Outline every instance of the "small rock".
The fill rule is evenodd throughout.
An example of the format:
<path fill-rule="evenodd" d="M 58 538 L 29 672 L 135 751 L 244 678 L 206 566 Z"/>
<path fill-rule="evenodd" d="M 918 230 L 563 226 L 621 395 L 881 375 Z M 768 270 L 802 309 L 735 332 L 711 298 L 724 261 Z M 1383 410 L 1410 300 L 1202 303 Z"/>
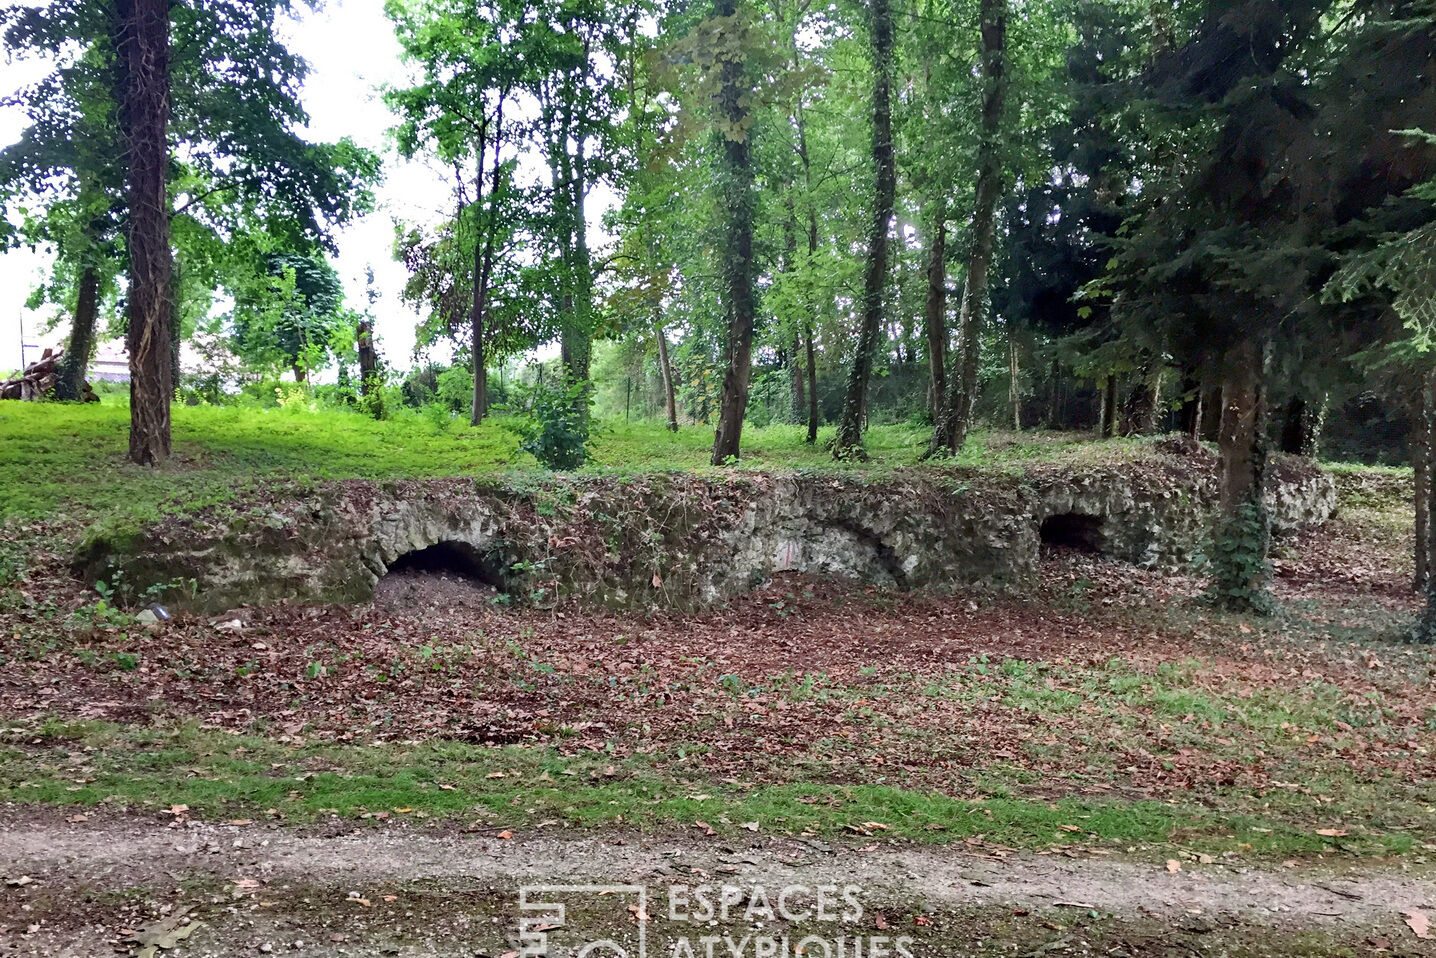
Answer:
<path fill-rule="evenodd" d="M 270 954 L 273 950 L 273 944 L 266 942 L 258 946 L 258 952 L 265 954 Z"/>
<path fill-rule="evenodd" d="M 160 620 L 154 612 L 147 608 L 143 610 L 136 615 L 136 622 L 142 625 L 148 626 L 157 624 Z"/>

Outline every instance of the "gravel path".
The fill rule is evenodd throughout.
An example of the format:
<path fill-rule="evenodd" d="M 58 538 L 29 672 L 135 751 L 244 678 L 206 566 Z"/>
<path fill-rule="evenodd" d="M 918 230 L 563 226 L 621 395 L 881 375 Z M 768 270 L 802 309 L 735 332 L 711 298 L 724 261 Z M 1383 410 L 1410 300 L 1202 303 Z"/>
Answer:
<path fill-rule="evenodd" d="M 1246 938 L 1310 933 L 1372 936 L 1398 953 L 1431 954 L 1406 921 L 1412 911 L 1436 917 L 1436 873 L 1422 869 L 1251 868 L 1229 864 L 1185 864 L 1176 872 L 1161 864 L 1021 854 L 1002 857 L 960 848 L 843 845 L 754 835 L 748 842 L 684 836 L 526 836 L 460 835 L 393 824 L 330 837 L 265 825 L 167 824 L 121 816 L 74 822 L 12 810 L 0 816 L 0 955 L 112 955 L 126 933 L 182 909 L 176 928 L 195 920 L 208 927 L 177 944 L 175 955 L 241 955 L 279 952 L 325 955 L 501 955 L 516 947 L 517 887 L 523 883 L 641 885 L 649 889 L 653 931 L 681 931 L 669 913 L 669 885 L 726 885 L 775 893 L 786 886 L 861 886 L 866 927 L 885 928 L 888 914 L 1035 916 L 1051 929 L 1069 931 L 1061 916 L 1101 914 L 1108 923 L 1145 923 L 1197 934 L 1241 928 Z M 1073 944 L 1057 938 L 1049 954 Z"/>

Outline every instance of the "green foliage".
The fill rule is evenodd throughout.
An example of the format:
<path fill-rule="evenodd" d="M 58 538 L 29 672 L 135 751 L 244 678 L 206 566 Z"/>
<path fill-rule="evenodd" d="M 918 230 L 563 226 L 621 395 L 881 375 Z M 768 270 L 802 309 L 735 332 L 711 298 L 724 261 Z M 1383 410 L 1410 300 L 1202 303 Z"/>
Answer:
<path fill-rule="evenodd" d="M 367 415 L 376 420 L 383 420 L 389 417 L 390 407 L 387 398 L 390 388 L 382 378 L 376 376 L 372 378 L 358 396 L 357 403 L 360 409 Z"/>
<path fill-rule="evenodd" d="M 337 274 L 320 254 L 271 251 L 258 255 L 247 280 L 236 285 L 233 318 L 235 351 L 247 360 L 251 366 L 276 372 L 290 366 L 302 380 L 312 371 L 322 368 L 339 345 L 353 347 L 353 319 L 342 310 L 343 290 Z"/>
<path fill-rule="evenodd" d="M 308 119 L 300 104 L 300 88 L 309 68 L 280 41 L 278 23 L 294 11 L 293 0 L 217 0 L 211 3 L 170 5 L 171 135 L 174 141 L 169 174 L 173 242 L 178 252 L 174 288 L 180 328 L 186 336 L 202 323 L 217 289 L 246 274 L 249 264 L 228 254 L 234 240 L 252 232 L 279 239 L 292 249 L 329 242 L 329 231 L 372 206 L 371 184 L 379 176 L 379 157 L 345 139 L 333 144 L 308 143 L 297 132 Z M 0 151 L 0 222 L 17 215 L 22 227 L 3 240 L 55 252 L 54 267 L 35 299 L 58 307 L 57 318 L 74 311 L 78 278 L 91 269 L 99 274 L 102 296 L 112 307 L 118 291 L 115 279 L 124 267 L 125 175 L 120 116 L 124 77 L 114 41 L 121 34 L 118 5 L 94 0 L 58 0 L 50 3 L 13 5 L 0 12 L 6 50 L 18 57 L 44 58 L 49 69 L 35 84 L 8 94 L 27 124 L 18 141 Z M 124 319 L 114 310 L 112 332 L 119 333 Z"/>
<path fill-rule="evenodd" d="M 1220 524 L 1214 536 L 1211 555 L 1212 579 L 1209 595 L 1217 604 L 1235 611 L 1266 615 L 1275 611 L 1275 601 L 1268 589 L 1272 571 L 1268 556 L 1271 536 L 1269 520 L 1264 509 L 1258 503 L 1246 502 L 1238 506 L 1233 515 Z"/>
<path fill-rule="evenodd" d="M 517 428 L 521 438 L 520 449 L 531 454 L 547 468 L 558 471 L 567 471 L 580 468 L 586 462 L 590 438 L 592 393 L 589 382 L 568 380 L 559 385 L 539 383 L 530 390 L 527 397 L 531 418 L 519 424 Z"/>
<path fill-rule="evenodd" d="M 8 539 L 0 539 L 0 589 L 6 588 L 20 581 L 24 575 L 29 563 L 28 553 L 23 543 Z"/>

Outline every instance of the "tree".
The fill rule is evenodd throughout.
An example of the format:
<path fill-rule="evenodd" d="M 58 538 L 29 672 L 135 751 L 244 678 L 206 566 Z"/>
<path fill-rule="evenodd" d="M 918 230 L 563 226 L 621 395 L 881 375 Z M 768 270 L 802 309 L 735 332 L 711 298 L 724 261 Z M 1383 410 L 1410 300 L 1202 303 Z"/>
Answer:
<path fill-rule="evenodd" d="M 366 267 L 366 311 L 358 317 L 355 326 L 355 345 L 360 373 L 359 386 L 361 395 L 376 418 L 383 418 L 384 377 L 381 360 L 374 339 L 374 324 L 373 309 L 380 295 L 374 285 L 375 275 L 372 267 Z"/>
<path fill-rule="evenodd" d="M 128 175 L 129 329 L 131 423 L 129 457 L 136 464 L 157 465 L 169 458 L 171 443 L 169 406 L 172 388 L 169 346 L 171 257 L 166 173 L 169 154 L 169 18 L 167 0 L 118 0 L 121 34 L 117 43 L 125 81 L 125 95 L 121 114 L 129 165 Z"/>
<path fill-rule="evenodd" d="M 401 152 L 409 157 L 424 149 L 454 168 L 459 209 L 444 235 L 431 240 L 426 254 L 416 234 L 405 247 L 416 277 L 427 272 L 428 280 L 410 284 L 409 299 L 427 299 L 437 307 L 434 316 L 443 327 L 454 328 L 456 289 L 444 290 L 448 281 L 432 272 L 440 255 L 467 283 L 468 352 L 473 365 L 474 385 L 470 424 L 478 425 L 484 417 L 487 401 L 486 368 L 499 282 L 497 275 L 519 233 L 534 224 L 528 217 L 528 199 L 513 185 L 512 170 L 525 134 L 511 103 L 533 75 L 530 61 L 535 10 L 523 0 L 504 0 L 476 5 L 455 0 L 432 0 L 410 4 L 391 0 L 386 9 L 396 28 L 406 58 L 421 68 L 422 82 L 407 89 L 388 91 L 386 100 L 402 119 L 396 133 Z M 425 270 L 417 269 L 420 257 L 428 260 Z"/>
<path fill-rule="evenodd" d="M 891 91 L 894 68 L 893 20 L 889 0 L 869 0 L 873 85 L 872 156 L 875 190 L 862 297 L 862 317 L 854 357 L 847 384 L 843 410 L 833 448 L 834 458 L 860 457 L 862 432 L 867 409 L 867 390 L 884 323 L 884 299 L 887 283 L 890 228 L 896 191 L 896 161 L 893 143 L 891 108 Z"/>
<path fill-rule="evenodd" d="M 32 308 L 52 301 L 71 316 L 71 333 L 55 386 L 56 399 L 79 400 L 96 335 L 101 302 L 111 290 L 122 243 L 120 236 L 126 173 L 119 113 L 125 82 L 114 44 L 122 32 L 118 7 L 82 7 L 72 12 L 85 18 L 76 33 L 96 38 L 78 54 L 14 98 L 28 122 L 18 141 L 0 151 L 0 220 L 6 209 L 39 199 L 43 208 L 28 211 L 20 230 L 9 240 L 32 248 L 47 246 L 56 253 L 52 278 L 32 298 Z M 7 48 L 22 53 L 53 49 L 54 23 L 39 10 L 13 6 L 0 14 Z"/>
<path fill-rule="evenodd" d="M 576 382 L 588 381 L 592 338 L 597 319 L 594 301 L 596 270 L 587 235 L 587 197 L 595 185 L 611 179 L 623 154 L 619 147 L 622 116 L 631 106 L 625 94 L 632 93 L 617 65 L 625 62 L 636 39 L 640 5 L 602 0 L 567 0 L 540 4 L 523 30 L 522 49 L 528 68 L 524 84 L 537 103 L 536 146 L 549 171 L 549 208 L 545 234 L 556 250 L 556 262 L 551 270 L 556 283 L 561 362 L 567 377 Z M 576 407 L 580 415 L 587 415 L 587 401 Z"/>
<path fill-rule="evenodd" d="M 1007 84 L 1007 0 L 982 0 L 979 11 L 983 89 L 979 131 L 977 182 L 968 261 L 959 314 L 960 358 L 948 379 L 948 397 L 945 411 L 936 424 L 928 453 L 944 452 L 955 456 L 964 446 L 971 424 L 977 389 L 981 337 L 988 300 L 988 277 L 995 238 L 997 206 L 1002 192 L 1002 136 Z"/>
<path fill-rule="evenodd" d="M 735 0 L 715 0 L 707 34 L 714 40 L 711 51 L 716 71 L 715 135 L 721 144 L 715 185 L 720 198 L 723 245 L 719 251 L 723 308 L 727 331 L 724 353 L 725 365 L 717 426 L 711 462 L 721 466 L 738 457 L 751 379 L 751 357 L 756 307 L 754 244 L 755 195 L 750 132 L 753 124 L 749 109 L 751 82 L 746 78 L 745 51 L 746 31 Z"/>
<path fill-rule="evenodd" d="M 1246 612 L 1268 610 L 1267 525 L 1261 492 L 1269 430 L 1264 421 L 1276 369 L 1318 376 L 1379 336 L 1378 311 L 1368 308 L 1333 309 L 1319 297 L 1340 250 L 1371 229 L 1362 225 L 1431 168 L 1429 151 L 1412 150 L 1394 133 L 1434 106 L 1431 85 L 1418 74 L 1433 53 L 1429 17 L 1400 24 L 1406 4 L 1374 2 L 1355 5 L 1351 16 L 1333 17 L 1334 4 L 1307 0 L 1212 2 L 1200 5 L 1185 34 L 1155 53 L 1136 83 L 1146 97 L 1150 161 L 1137 209 L 1116 238 L 1112 269 L 1093 287 L 1105 288 L 1117 333 L 1138 356 L 1168 354 L 1185 374 L 1221 386 L 1222 514 L 1215 531 L 1212 595 L 1223 603 Z M 1377 74 L 1390 76 L 1389 84 L 1364 82 Z"/>
<path fill-rule="evenodd" d="M 318 252 L 302 253 L 271 251 L 257 254 L 253 280 L 236 288 L 234 313 L 235 351 L 254 365 L 291 369 L 297 383 L 307 382 L 311 372 L 326 365 L 335 332 L 343 320 L 343 289 L 337 274 Z"/>
<path fill-rule="evenodd" d="M 378 158 L 348 142 L 308 144 L 293 129 L 307 120 L 297 97 L 307 67 L 276 38 L 275 18 L 291 9 L 291 0 L 217 0 L 203 5 L 171 4 L 167 9 L 169 96 L 164 172 L 171 243 L 181 251 L 180 264 L 171 263 L 167 344 L 172 382 L 178 371 L 179 340 L 208 310 L 230 267 L 242 276 L 249 266 L 224 254 L 235 235 L 256 231 L 284 237 L 293 246 L 327 242 L 328 231 L 369 206 L 368 184 L 377 176 Z M 19 141 L 0 152 L 0 201 L 8 207 L 36 200 L 19 241 L 55 248 L 55 268 L 41 298 L 73 308 L 69 362 L 58 391 L 64 396 L 77 386 L 94 337 L 97 307 L 113 290 L 112 278 L 126 270 L 128 253 L 123 236 L 127 210 L 124 104 L 127 95 L 122 14 L 133 9 L 98 0 L 58 0 L 44 5 L 10 7 L 0 16 L 8 49 L 54 59 L 54 69 L 33 86 L 14 94 L 29 123 Z"/>
<path fill-rule="evenodd" d="M 1436 437 L 1436 307 L 1436 220 L 1436 180 L 1409 191 L 1408 198 L 1425 204 L 1430 221 L 1403 231 L 1371 231 L 1371 245 L 1351 251 L 1327 285 L 1328 298 L 1345 302 L 1369 297 L 1386 300 L 1402 324 L 1405 337 L 1386 344 L 1377 355 L 1376 364 L 1395 366 L 1398 379 L 1408 386 L 1407 410 L 1412 421 L 1411 442 L 1415 492 L 1415 584 L 1427 601 L 1413 628 L 1413 638 L 1424 643 L 1436 642 L 1436 577 L 1432 560 L 1436 552 L 1436 492 L 1433 488 L 1433 441 Z M 1415 138 L 1436 145 L 1436 137 L 1413 130 L 1407 132 Z"/>

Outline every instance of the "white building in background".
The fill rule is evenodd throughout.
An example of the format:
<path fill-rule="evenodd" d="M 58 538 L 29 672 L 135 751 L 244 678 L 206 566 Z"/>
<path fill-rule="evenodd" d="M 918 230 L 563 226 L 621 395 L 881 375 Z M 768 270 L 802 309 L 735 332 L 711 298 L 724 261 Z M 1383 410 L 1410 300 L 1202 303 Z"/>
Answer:
<path fill-rule="evenodd" d="M 119 382 L 128 382 L 130 377 L 128 353 L 122 340 L 117 339 L 99 343 L 87 371 L 87 377 L 92 383 L 96 381 Z"/>
<path fill-rule="evenodd" d="M 85 376 L 88 381 L 129 382 L 129 368 L 128 355 L 123 340 L 116 339 L 99 342 Z M 56 351 L 65 345 L 64 336 L 46 336 L 44 342 L 25 342 L 22 346 L 24 368 L 41 359 L 47 350 Z"/>

